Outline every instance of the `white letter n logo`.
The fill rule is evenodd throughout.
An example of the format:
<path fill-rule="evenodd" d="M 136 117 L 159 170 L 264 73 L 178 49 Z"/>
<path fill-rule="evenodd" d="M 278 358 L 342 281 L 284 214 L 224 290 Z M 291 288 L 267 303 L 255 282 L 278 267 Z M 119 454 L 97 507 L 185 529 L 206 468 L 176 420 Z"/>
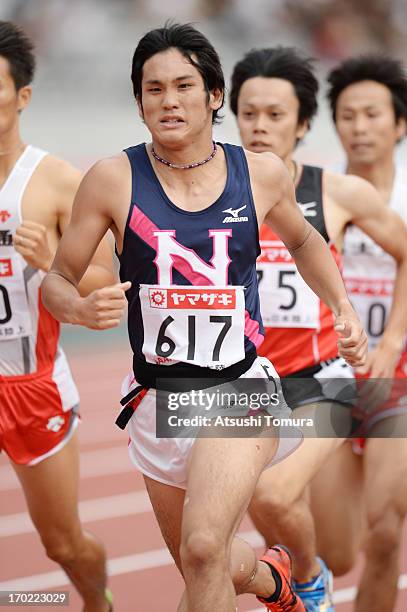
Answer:
<path fill-rule="evenodd" d="M 228 267 L 231 261 L 228 254 L 228 240 L 232 235 L 232 229 L 208 230 L 209 238 L 212 238 L 213 252 L 211 260 L 207 263 L 199 257 L 195 251 L 184 246 L 176 241 L 176 230 L 160 230 L 138 207 L 134 206 L 129 224 L 130 228 L 147 244 L 156 251 L 154 262 L 157 268 L 157 284 L 168 285 L 172 284 L 172 269 L 176 268 L 192 285 L 228 285 Z"/>
<path fill-rule="evenodd" d="M 200 258 L 194 250 L 185 247 L 176 241 L 176 230 L 157 230 L 152 233 L 157 241 L 156 257 L 154 261 L 157 267 L 158 275 L 157 283 L 163 285 L 172 285 L 172 272 L 173 266 L 194 285 L 228 285 L 228 268 L 230 261 L 228 253 L 228 239 L 232 234 L 232 230 L 221 230 L 209 230 L 208 233 L 213 245 L 213 254 L 209 264 Z"/>

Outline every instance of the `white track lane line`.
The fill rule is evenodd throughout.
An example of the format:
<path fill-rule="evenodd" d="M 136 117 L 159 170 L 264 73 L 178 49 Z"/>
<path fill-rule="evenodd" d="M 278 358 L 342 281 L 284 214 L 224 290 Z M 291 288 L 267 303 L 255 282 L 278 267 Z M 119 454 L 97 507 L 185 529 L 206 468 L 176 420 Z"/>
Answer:
<path fill-rule="evenodd" d="M 108 448 L 92 451 L 81 452 L 80 457 L 80 463 L 81 479 L 102 476 L 107 476 L 122 473 L 134 472 L 135 469 L 128 455 L 126 441 L 123 439 L 123 444 Z M 0 491 L 12 490 L 20 488 L 20 484 L 12 468 L 8 464 L 0 466 Z"/>
<path fill-rule="evenodd" d="M 128 493 L 96 498 L 79 502 L 79 510 L 81 519 L 84 523 L 121 517 L 135 515 L 143 513 L 152 512 L 152 508 L 146 491 L 142 490 Z M 7 537 L 36 532 L 29 516 L 26 512 L 8 515 L 4 515 L 0 517 L 0 537 Z"/>
<path fill-rule="evenodd" d="M 174 563 L 167 549 L 163 548 L 155 550 L 114 558 L 108 561 L 108 572 L 110 576 L 121 575 L 134 572 L 169 566 Z M 46 590 L 52 588 L 67 586 L 69 582 L 65 574 L 61 571 L 57 570 L 52 572 L 22 577 L 0 583 L 0 590 Z M 350 587 L 336 591 L 334 595 L 334 602 L 338 604 L 353 601 L 356 593 L 356 587 Z M 261 537 L 255 530 L 247 532 L 239 533 L 239 535 L 253 546 L 260 547 L 263 541 Z M 399 577 L 399 589 L 407 589 L 407 574 L 404 574 Z M 253 612 L 263 612 L 263 608 L 250 611 Z"/>
<path fill-rule="evenodd" d="M 167 549 L 164 548 L 115 558 L 108 561 L 108 572 L 110 576 L 121 575 L 134 572 L 165 567 L 173 564 L 173 561 Z M 4 582 L 0 582 L 0 590 L 43 590 L 66 586 L 70 583 L 65 574 L 61 571 L 56 571 L 34 575 L 26 577 L 25 576 Z M 334 592 L 334 603 L 339 604 L 354 601 L 357 591 L 356 587 L 352 586 L 347 588 L 341 589 Z M 252 531 L 238 534 L 244 539 L 254 546 L 259 547 L 262 545 L 262 541 L 257 532 Z M 407 573 L 399 576 L 398 586 L 399 590 L 403 590 L 407 588 Z M 265 608 L 257 608 L 249 612 L 263 612 Z M 143 499 L 140 504 L 140 508 L 145 503 Z M 137 508 L 132 511 L 137 514 Z M 92 520 L 98 520 L 93 517 Z"/>
<path fill-rule="evenodd" d="M 115 558 L 108 561 L 108 572 L 110 576 L 120 575 L 140 571 L 172 565 L 173 561 L 167 549 L 164 548 Z M 18 578 L 0 583 L 0 590 L 44 590 L 55 587 L 68 585 L 69 581 L 66 575 L 60 570 Z M 258 547 L 262 547 L 263 539 L 255 530 L 247 532 L 239 533 L 241 537 L 253 546 Z"/>

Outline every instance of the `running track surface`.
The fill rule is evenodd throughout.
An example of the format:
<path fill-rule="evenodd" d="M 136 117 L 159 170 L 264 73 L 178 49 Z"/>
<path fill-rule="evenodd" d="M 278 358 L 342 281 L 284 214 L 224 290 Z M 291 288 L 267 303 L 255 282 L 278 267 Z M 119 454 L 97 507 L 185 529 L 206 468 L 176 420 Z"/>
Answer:
<path fill-rule="evenodd" d="M 91 351 L 89 347 L 72 346 L 67 352 L 80 391 L 83 422 L 80 428 L 81 450 L 81 515 L 86 526 L 105 543 L 109 559 L 110 584 L 115 596 L 115 612 L 175 612 L 182 589 L 182 582 L 166 550 L 152 513 L 149 501 L 144 491 L 142 477 L 134 470 L 127 453 L 127 436 L 113 424 L 117 413 L 120 384 L 131 363 L 130 356 L 122 344 L 114 341 L 113 346 L 105 344 Z M 38 538 L 25 511 L 24 499 L 15 476 L 5 457 L 0 456 L 0 590 L 42 590 L 55 589 L 70 590 L 70 611 L 81 611 L 79 599 L 58 567 L 45 557 Z M 361 561 L 353 572 L 335 582 L 337 612 L 351 612 L 354 589 L 361 566 Z M 399 599 L 395 611 L 400 612 L 407 610 L 407 532 L 404 533 Z M 246 518 L 241 527 L 242 535 L 261 550 L 262 541 Z M 239 612 L 255 612 L 263 610 L 252 596 L 244 596 L 239 599 Z M 6 611 L 13 608 L 1 607 Z"/>

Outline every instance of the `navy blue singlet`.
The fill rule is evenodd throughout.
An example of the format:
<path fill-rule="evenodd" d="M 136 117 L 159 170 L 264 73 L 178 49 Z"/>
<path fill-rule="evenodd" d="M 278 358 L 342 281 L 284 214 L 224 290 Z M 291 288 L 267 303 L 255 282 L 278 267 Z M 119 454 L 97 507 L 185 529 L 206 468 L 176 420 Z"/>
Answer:
<path fill-rule="evenodd" d="M 139 383 L 147 387 L 155 387 L 155 378 L 172 376 L 202 378 L 237 378 L 250 367 L 256 356 L 256 348 L 262 342 L 264 334 L 260 311 L 256 271 L 256 259 L 260 252 L 257 219 L 251 189 L 246 157 L 241 147 L 222 143 L 227 163 L 227 180 L 223 193 L 212 205 L 198 212 L 188 212 L 177 207 L 166 195 L 153 169 L 144 144 L 125 149 L 130 162 L 132 174 L 132 193 L 129 213 L 126 225 L 122 252 L 119 257 L 121 282 L 132 281 L 132 288 L 126 293 L 129 305 L 128 326 L 130 341 L 134 356 L 133 362 L 134 375 Z M 245 358 L 220 371 L 189 364 L 185 362 L 168 365 L 148 363 L 143 353 L 144 334 L 149 331 L 144 329 L 140 300 L 140 284 L 157 285 L 163 284 L 163 280 L 170 285 L 216 285 L 243 286 L 245 307 L 244 346 Z M 221 284 L 213 271 L 219 253 L 215 252 L 222 236 L 226 243 L 227 266 L 223 266 L 226 275 Z M 169 246 L 163 256 L 159 232 L 166 234 L 166 244 L 174 245 L 173 251 Z"/>

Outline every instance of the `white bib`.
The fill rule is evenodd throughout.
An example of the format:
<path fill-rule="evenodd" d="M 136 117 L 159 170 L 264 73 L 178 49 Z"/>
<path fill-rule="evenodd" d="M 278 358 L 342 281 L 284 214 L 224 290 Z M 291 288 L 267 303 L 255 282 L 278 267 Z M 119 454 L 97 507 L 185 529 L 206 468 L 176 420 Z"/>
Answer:
<path fill-rule="evenodd" d="M 244 288 L 240 286 L 178 286 L 140 285 L 140 297 L 144 331 L 143 353 L 148 363 L 166 365 L 181 362 L 214 369 L 223 369 L 245 358 L 244 338 L 245 318 Z"/>
<path fill-rule="evenodd" d="M 349 298 L 358 314 L 368 336 L 370 349 L 374 348 L 381 338 L 391 309 L 396 266 L 392 257 L 386 253 L 368 236 L 355 226 L 351 226 L 346 232 L 345 236 L 343 261 L 345 270 L 344 279 Z"/>
<path fill-rule="evenodd" d="M 346 231 L 344 239 L 343 252 L 343 274 L 345 283 L 350 299 L 355 308 L 368 335 L 370 349 L 374 348 L 381 339 L 391 308 L 396 272 L 396 264 L 393 258 L 385 252 L 368 236 L 356 226 L 351 225 Z M 407 169 L 397 163 L 395 169 L 395 174 L 393 188 L 389 204 L 390 208 L 395 211 L 407 222 Z M 343 166 L 339 170 L 345 173 L 345 167 Z"/>
<path fill-rule="evenodd" d="M 21 260 L 17 253 L 10 253 L 8 257 L 4 258 L 0 258 L 0 341 L 4 341 L 29 336 L 32 332 L 31 320 L 25 288 Z"/>
<path fill-rule="evenodd" d="M 266 327 L 297 328 L 304 328 L 319 329 L 319 299 L 302 278 L 286 246 L 281 241 L 265 240 L 261 242 L 261 254 L 256 265 L 258 277 L 261 311 L 263 322 Z"/>
<path fill-rule="evenodd" d="M 347 277 L 345 282 L 349 297 L 353 305 L 359 316 L 368 336 L 370 348 L 374 348 L 382 336 L 392 304 L 392 300 L 394 284 L 392 279 L 381 279 L 357 278 Z"/>

